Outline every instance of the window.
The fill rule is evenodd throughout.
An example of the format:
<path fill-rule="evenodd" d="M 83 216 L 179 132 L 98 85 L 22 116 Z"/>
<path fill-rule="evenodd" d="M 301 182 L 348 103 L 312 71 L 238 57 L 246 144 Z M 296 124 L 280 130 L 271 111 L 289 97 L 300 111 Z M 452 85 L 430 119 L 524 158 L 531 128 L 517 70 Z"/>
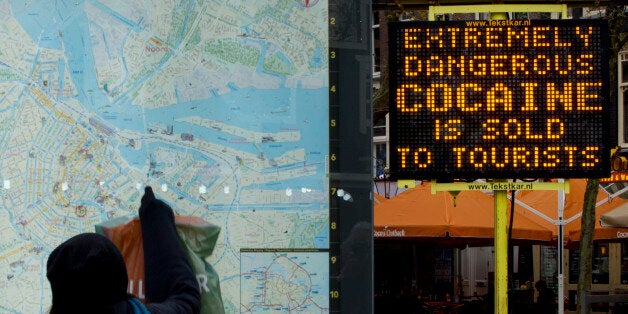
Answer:
<path fill-rule="evenodd" d="M 594 244 L 593 258 L 592 271 L 592 283 L 597 284 L 609 284 L 609 245 L 606 243 L 602 244 Z"/>
<path fill-rule="evenodd" d="M 374 16 L 372 28 L 372 48 L 373 58 L 372 62 L 373 66 L 373 74 L 374 78 L 380 78 L 381 62 L 380 36 L 379 11 L 374 11 Z"/>
<path fill-rule="evenodd" d="M 579 259 L 580 257 L 579 250 L 570 250 L 569 253 L 569 283 L 572 284 L 576 284 L 578 283 L 579 275 L 579 263 L 580 265 Z M 570 300 L 572 300 L 571 297 Z"/>
<path fill-rule="evenodd" d="M 609 284 L 609 246 L 606 242 L 602 244 L 594 244 L 592 267 L 592 284 Z M 578 283 L 579 261 L 579 250 L 570 251 L 569 262 L 569 283 L 574 284 Z M 622 258 L 626 256 L 623 251 L 624 247 L 622 244 Z M 622 272 L 622 281 L 624 277 L 624 272 Z M 628 258 L 627 260 L 626 267 L 628 267 Z"/>
<path fill-rule="evenodd" d="M 375 174 L 377 178 L 384 178 L 385 171 L 386 165 L 387 167 L 386 156 L 386 143 L 377 143 L 379 144 L 375 144 Z"/>
<path fill-rule="evenodd" d="M 556 247 L 550 246 L 541 246 L 541 270 L 540 279 L 546 281 L 548 288 L 555 290 L 558 286 L 557 277 L 557 251 Z"/>
<path fill-rule="evenodd" d="M 534 271 L 533 270 L 533 251 L 531 245 L 526 245 L 522 246 L 515 246 L 513 256 L 516 258 L 513 262 L 513 278 L 516 288 L 518 288 L 522 285 L 526 284 L 526 282 L 533 282 Z M 531 286 L 527 288 L 532 288 Z"/>
<path fill-rule="evenodd" d="M 618 99 L 619 106 L 618 111 L 619 117 L 618 121 L 619 127 L 619 141 L 620 145 L 624 146 L 628 146 L 628 99 L 628 51 L 622 51 L 619 55 L 618 76 L 619 74 L 618 81 Z"/>

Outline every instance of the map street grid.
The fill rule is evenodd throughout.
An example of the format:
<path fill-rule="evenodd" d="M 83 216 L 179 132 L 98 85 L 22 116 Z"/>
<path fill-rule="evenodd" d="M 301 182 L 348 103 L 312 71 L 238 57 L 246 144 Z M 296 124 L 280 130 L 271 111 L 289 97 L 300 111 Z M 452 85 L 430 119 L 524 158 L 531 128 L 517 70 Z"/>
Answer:
<path fill-rule="evenodd" d="M 328 305 L 328 120 L 328 5 L 326 1 L 273 0 L 257 2 L 238 0 L 139 1 L 97 0 L 52 1 L 0 0 L 0 241 L 0 313 L 44 313 L 50 308 L 51 294 L 45 271 L 47 256 L 54 247 L 77 232 L 94 232 L 94 225 L 112 218 L 136 214 L 143 187 L 148 184 L 181 215 L 195 215 L 222 228 L 214 254 L 208 259 L 220 277 L 223 302 L 228 313 L 257 308 L 291 309 L 307 313 L 325 312 Z M 266 297 L 260 299 L 254 287 L 261 281 L 277 289 L 266 289 Z M 281 288 L 291 287 L 303 303 L 293 303 Z M 251 272 L 266 267 L 272 276 L 251 278 Z M 271 250 L 254 253 L 248 249 Z"/>

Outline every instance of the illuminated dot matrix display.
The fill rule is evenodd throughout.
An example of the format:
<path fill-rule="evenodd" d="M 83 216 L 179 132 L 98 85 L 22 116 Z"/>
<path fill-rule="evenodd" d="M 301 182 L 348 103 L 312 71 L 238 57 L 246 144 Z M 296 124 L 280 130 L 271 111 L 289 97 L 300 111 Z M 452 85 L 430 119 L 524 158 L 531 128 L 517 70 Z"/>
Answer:
<path fill-rule="evenodd" d="M 600 20 L 508 20 L 494 21 L 403 22 L 390 24 L 390 58 L 389 71 L 390 82 L 391 174 L 393 178 L 408 179 L 547 178 L 578 178 L 607 176 L 610 172 L 610 148 L 615 145 L 615 102 L 609 98 L 608 35 L 606 24 Z"/>

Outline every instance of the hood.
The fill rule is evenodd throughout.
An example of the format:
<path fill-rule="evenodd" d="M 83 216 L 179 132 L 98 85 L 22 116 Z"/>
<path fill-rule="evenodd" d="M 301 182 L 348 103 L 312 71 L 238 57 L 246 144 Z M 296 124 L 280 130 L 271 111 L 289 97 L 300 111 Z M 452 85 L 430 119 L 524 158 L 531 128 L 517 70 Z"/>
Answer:
<path fill-rule="evenodd" d="M 71 312 L 75 309 L 83 308 L 83 310 L 101 307 L 106 307 L 127 299 L 127 288 L 128 280 L 125 263 L 121 254 L 112 242 L 104 236 L 93 233 L 84 233 L 72 237 L 53 250 L 48 259 L 47 266 L 47 277 L 52 287 L 53 310 L 58 313 Z"/>

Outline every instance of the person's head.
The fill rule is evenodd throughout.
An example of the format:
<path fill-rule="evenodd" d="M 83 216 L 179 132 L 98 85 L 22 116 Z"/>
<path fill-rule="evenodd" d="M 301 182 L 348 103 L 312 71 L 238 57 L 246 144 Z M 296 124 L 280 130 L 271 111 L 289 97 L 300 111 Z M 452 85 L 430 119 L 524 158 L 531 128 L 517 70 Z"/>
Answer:
<path fill-rule="evenodd" d="M 75 236 L 62 243 L 52 251 L 47 262 L 47 277 L 50 283 L 52 291 L 52 304 L 51 313 L 85 313 L 106 312 L 115 304 L 128 298 L 127 289 L 128 279 L 125 262 L 120 252 L 114 244 L 104 236 L 93 233 L 83 233 Z"/>
<path fill-rule="evenodd" d="M 540 280 L 535 283 L 535 286 L 538 291 L 539 290 L 545 289 L 547 288 L 547 284 L 544 280 Z"/>

